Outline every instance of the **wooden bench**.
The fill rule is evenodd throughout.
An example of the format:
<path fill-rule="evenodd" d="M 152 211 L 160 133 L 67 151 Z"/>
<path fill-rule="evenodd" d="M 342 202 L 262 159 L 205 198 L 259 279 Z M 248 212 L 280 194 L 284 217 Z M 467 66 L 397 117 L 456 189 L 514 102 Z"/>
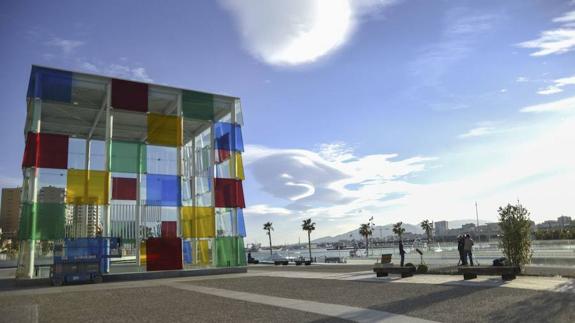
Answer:
<path fill-rule="evenodd" d="M 385 277 L 391 274 L 400 274 L 402 278 L 412 277 L 416 271 L 416 268 L 413 266 L 406 266 L 402 267 L 394 265 L 389 264 L 385 264 L 375 263 L 373 270 L 376 274 L 376 277 Z"/>
<path fill-rule="evenodd" d="M 468 280 L 477 278 L 477 275 L 501 275 L 503 281 L 507 281 L 515 279 L 517 274 L 521 273 L 520 267 L 516 266 L 472 266 L 468 267 L 459 267 L 459 273 L 464 275 L 464 280 Z"/>

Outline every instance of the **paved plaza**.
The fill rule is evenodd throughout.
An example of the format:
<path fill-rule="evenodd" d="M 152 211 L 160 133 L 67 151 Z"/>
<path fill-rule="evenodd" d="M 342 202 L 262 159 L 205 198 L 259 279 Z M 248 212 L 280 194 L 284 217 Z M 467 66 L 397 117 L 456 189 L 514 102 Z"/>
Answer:
<path fill-rule="evenodd" d="M 497 277 L 483 277 L 470 281 L 463 281 L 460 275 L 419 275 L 403 279 L 396 277 L 376 278 L 367 266 L 318 266 L 296 267 L 253 266 L 246 274 L 237 274 L 111 283 L 6 290 L 0 291 L 0 322 L 241 322 L 335 322 L 342 321 L 377 322 L 575 322 L 575 281 L 563 278 L 522 276 L 513 281 L 504 283 Z"/>

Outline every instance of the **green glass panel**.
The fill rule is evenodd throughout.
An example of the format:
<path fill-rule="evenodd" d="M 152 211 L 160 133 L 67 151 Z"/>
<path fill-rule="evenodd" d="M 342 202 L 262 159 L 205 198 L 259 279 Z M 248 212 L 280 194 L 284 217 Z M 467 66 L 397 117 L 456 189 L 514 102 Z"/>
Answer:
<path fill-rule="evenodd" d="M 112 141 L 111 148 L 111 153 L 110 170 L 113 172 L 136 173 L 145 173 L 147 168 L 146 159 L 146 145 L 142 143 L 118 141 Z M 137 158 L 139 154 L 140 158 Z"/>
<path fill-rule="evenodd" d="M 56 240 L 63 239 L 65 235 L 65 215 L 66 205 L 59 203 L 23 203 L 18 236 L 20 240 Z"/>
<path fill-rule="evenodd" d="M 28 203 L 23 203 L 21 206 L 21 214 L 19 224 L 18 236 L 19 240 L 23 240 L 36 239 L 36 236 L 32 229 L 33 226 L 35 226 L 36 216 L 35 208 L 34 204 Z"/>
<path fill-rule="evenodd" d="M 236 266 L 247 266 L 247 263 L 245 249 L 244 244 L 243 237 L 235 237 L 236 249 L 236 255 L 237 257 Z"/>
<path fill-rule="evenodd" d="M 184 117 L 192 119 L 207 120 L 213 120 L 214 116 L 214 98 L 211 94 L 192 91 L 183 91 L 182 98 L 182 108 Z"/>
<path fill-rule="evenodd" d="M 233 261 L 233 237 L 223 237 L 219 238 L 216 238 L 215 242 L 216 246 L 216 267 L 225 267 L 234 266 Z"/>
<path fill-rule="evenodd" d="M 243 238 L 239 237 L 221 237 L 215 239 L 216 249 L 216 266 L 220 267 L 239 266 L 246 266 L 245 251 L 243 243 Z"/>

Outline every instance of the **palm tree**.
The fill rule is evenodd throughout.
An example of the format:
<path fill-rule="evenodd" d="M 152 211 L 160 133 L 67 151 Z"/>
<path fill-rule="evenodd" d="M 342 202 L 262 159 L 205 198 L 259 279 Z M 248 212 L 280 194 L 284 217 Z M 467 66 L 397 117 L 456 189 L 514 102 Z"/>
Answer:
<path fill-rule="evenodd" d="M 398 235 L 398 236 L 401 241 L 402 235 L 405 231 L 405 228 L 402 228 L 402 222 L 397 222 L 397 223 L 393 225 L 393 229 L 392 230 L 394 234 Z"/>
<path fill-rule="evenodd" d="M 311 248 L 311 232 L 315 230 L 315 222 L 311 222 L 311 218 L 309 219 L 303 220 L 302 227 L 302 229 L 308 233 L 308 245 L 310 261 L 311 261 L 312 257 Z"/>
<path fill-rule="evenodd" d="M 429 220 L 425 220 L 420 223 L 421 228 L 425 231 L 427 238 L 428 242 L 428 246 L 431 241 L 431 238 L 433 229 L 433 225 Z"/>
<path fill-rule="evenodd" d="M 271 232 L 272 231 L 274 230 L 272 222 L 268 222 L 263 225 L 263 229 L 267 231 L 267 233 L 266 233 L 269 237 L 270 255 L 270 257 L 273 257 L 272 247 Z"/>
<path fill-rule="evenodd" d="M 372 236 L 372 228 L 369 222 L 364 224 L 361 224 L 360 227 L 359 231 L 360 235 L 364 237 L 366 241 L 366 255 L 368 255 L 368 246 L 369 248 L 368 242 L 368 238 L 371 234 Z"/>

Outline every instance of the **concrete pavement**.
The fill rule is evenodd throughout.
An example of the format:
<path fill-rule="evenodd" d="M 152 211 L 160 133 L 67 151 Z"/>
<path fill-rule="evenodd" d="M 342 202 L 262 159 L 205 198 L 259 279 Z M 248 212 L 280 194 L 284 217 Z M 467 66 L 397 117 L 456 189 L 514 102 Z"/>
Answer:
<path fill-rule="evenodd" d="M 377 278 L 364 267 L 349 266 L 328 266 L 292 267 L 286 271 L 278 267 L 250 267 L 249 273 L 201 277 L 187 277 L 72 286 L 27 289 L 0 292 L 0 322 L 199 322 L 333 322 L 353 320 L 362 322 L 423 321 L 456 322 L 466 321 L 481 322 L 523 322 L 527 321 L 568 322 L 575 321 L 575 281 L 561 278 L 521 277 L 509 283 L 503 283 L 498 278 L 486 277 L 467 282 L 457 276 L 439 275 L 420 275 L 405 279 L 392 278 Z"/>

